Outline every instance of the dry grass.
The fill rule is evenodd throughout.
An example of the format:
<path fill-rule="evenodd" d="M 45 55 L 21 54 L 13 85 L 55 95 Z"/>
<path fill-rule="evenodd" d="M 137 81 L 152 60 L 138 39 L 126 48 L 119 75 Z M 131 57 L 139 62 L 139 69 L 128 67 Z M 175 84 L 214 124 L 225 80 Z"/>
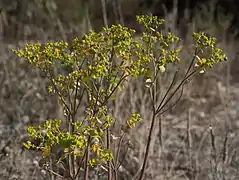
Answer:
<path fill-rule="evenodd" d="M 190 33 L 202 28 L 206 32 L 216 36 L 219 40 L 219 46 L 223 48 L 229 57 L 229 62 L 219 65 L 205 74 L 194 78 L 186 84 L 183 96 L 177 106 L 169 110 L 159 118 L 155 127 L 146 175 L 145 179 L 166 180 L 193 180 L 235 180 L 239 178 L 238 139 L 238 111 L 239 91 L 237 70 L 237 42 L 225 38 L 225 24 L 216 29 L 204 19 L 197 18 L 192 24 L 188 24 L 188 35 L 183 38 L 182 45 L 183 49 L 182 56 L 183 62 L 179 69 L 183 72 L 190 59 L 192 52 Z M 49 118 L 61 117 L 61 112 L 55 98 L 48 95 L 45 88 L 46 81 L 39 72 L 28 66 L 24 61 L 17 59 L 10 53 L 11 49 L 22 45 L 27 42 L 12 42 L 0 41 L 0 87 L 1 92 L 0 101 L 0 135 L 1 141 L 0 148 L 0 179 L 47 179 L 44 173 L 38 166 L 39 154 L 22 150 L 22 143 L 25 139 L 26 127 L 31 124 L 38 124 Z M 138 83 L 133 82 L 127 88 L 126 92 L 118 95 L 111 112 L 118 119 L 113 129 L 116 135 L 120 133 L 119 129 L 131 113 L 140 112 L 144 120 L 134 129 L 130 133 L 122 143 L 122 152 L 127 152 L 124 157 L 124 153 L 119 157 L 123 161 L 119 171 L 120 179 L 137 179 L 144 153 L 151 116 L 148 102 L 148 97 L 144 89 L 144 82 Z M 80 27 L 79 36 L 87 31 L 92 25 L 99 26 L 89 20 L 89 13 L 83 20 L 81 24 L 69 24 L 70 28 L 65 30 L 59 18 L 58 24 L 59 32 L 58 37 L 54 36 L 53 30 L 47 32 L 35 27 L 31 30 L 38 35 L 36 39 L 46 41 L 50 37 L 54 39 L 67 39 L 68 30 L 72 28 L 73 35 Z M 167 90 L 175 68 L 171 67 L 159 80 L 159 88 L 162 94 Z M 177 34 L 182 34 L 175 27 L 175 13 L 166 16 L 167 25 L 164 31 L 172 31 Z M 126 22 L 119 18 L 119 22 Z M 92 175 L 91 179 L 96 179 Z"/>

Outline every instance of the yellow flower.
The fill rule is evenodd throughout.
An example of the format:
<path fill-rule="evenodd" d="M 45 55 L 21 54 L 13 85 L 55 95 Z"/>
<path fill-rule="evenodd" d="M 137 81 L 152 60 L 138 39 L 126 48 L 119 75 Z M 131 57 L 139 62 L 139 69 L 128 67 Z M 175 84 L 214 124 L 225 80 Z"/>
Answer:
<path fill-rule="evenodd" d="M 93 152 L 95 152 L 96 153 L 98 149 L 99 148 L 97 144 L 93 144 L 92 148 Z"/>
<path fill-rule="evenodd" d="M 59 55 L 59 49 L 56 48 L 54 52 L 54 53 L 56 56 L 57 58 Z"/>

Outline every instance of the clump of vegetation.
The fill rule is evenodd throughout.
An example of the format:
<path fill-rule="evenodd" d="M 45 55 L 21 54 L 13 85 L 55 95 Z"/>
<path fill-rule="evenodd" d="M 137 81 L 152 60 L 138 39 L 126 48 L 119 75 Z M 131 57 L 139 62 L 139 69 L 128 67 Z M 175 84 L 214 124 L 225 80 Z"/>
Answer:
<path fill-rule="evenodd" d="M 216 47 L 216 39 L 208 36 L 204 33 L 193 33 L 194 45 L 195 50 L 188 68 L 183 77 L 177 84 L 176 81 L 177 71 L 175 74 L 171 84 L 167 92 L 162 96 L 160 90 L 157 86 L 157 80 L 167 68 L 169 64 L 177 65 L 181 61 L 179 57 L 180 49 L 177 45 L 181 39 L 171 33 L 165 33 L 159 29 L 164 22 L 164 20 L 154 16 L 137 16 L 137 21 L 144 26 L 144 32 L 136 37 L 136 31 L 120 25 L 114 25 L 108 28 L 104 28 L 99 32 L 92 31 L 85 35 L 81 39 L 75 38 L 70 44 L 64 41 L 32 44 L 27 44 L 23 49 L 13 50 L 17 56 L 25 59 L 32 65 L 40 69 L 49 80 L 50 85 L 48 87 L 49 93 L 55 94 L 59 99 L 64 110 L 65 119 L 47 120 L 43 125 L 27 127 L 30 138 L 39 140 L 40 144 L 33 144 L 30 140 L 24 144 L 26 148 L 38 150 L 42 151 L 42 159 L 38 164 L 54 176 L 59 176 L 66 179 L 76 179 L 83 174 L 84 179 L 88 179 L 90 168 L 101 168 L 107 170 L 108 179 L 117 179 L 117 172 L 121 164 L 119 160 L 121 142 L 127 132 L 136 126 L 139 121 L 143 121 L 139 113 L 134 113 L 131 118 L 126 121 L 120 137 L 114 137 L 114 132 L 111 131 L 112 126 L 118 118 L 110 116 L 108 112 L 110 108 L 109 102 L 114 101 L 117 92 L 121 92 L 125 90 L 125 86 L 133 79 L 143 78 L 145 82 L 145 88 L 150 97 L 152 118 L 149 131 L 147 144 L 145 151 L 145 155 L 139 179 L 143 179 L 148 159 L 151 140 L 156 119 L 169 108 L 168 105 L 177 92 L 182 92 L 183 86 L 187 80 L 196 74 L 204 72 L 218 63 L 227 60 L 222 50 Z M 79 110 L 83 104 L 83 100 L 86 105 L 83 115 L 79 116 Z M 57 168 L 61 163 L 63 166 L 63 172 L 58 172 Z M 115 151 L 113 144 L 118 146 Z M 164 97 L 158 103 L 159 97 Z M 60 66 L 60 70 L 55 68 Z M 178 102 L 177 100 L 173 106 Z"/>

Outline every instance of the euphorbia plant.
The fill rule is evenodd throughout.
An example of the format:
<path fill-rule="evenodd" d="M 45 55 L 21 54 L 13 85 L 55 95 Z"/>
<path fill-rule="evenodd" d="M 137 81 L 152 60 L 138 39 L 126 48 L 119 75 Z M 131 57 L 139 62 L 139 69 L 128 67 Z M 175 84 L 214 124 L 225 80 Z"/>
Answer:
<path fill-rule="evenodd" d="M 125 84 L 130 84 L 130 80 L 133 78 L 143 77 L 151 99 L 152 109 L 152 117 L 151 126 L 148 137 L 148 141 L 140 178 L 143 179 L 145 168 L 147 164 L 147 160 L 153 128 L 157 116 L 166 111 L 165 107 L 175 94 L 192 75 L 203 71 L 226 58 L 221 49 L 215 48 L 215 39 L 207 36 L 203 33 L 194 33 L 193 37 L 195 41 L 195 53 L 188 69 L 182 81 L 174 88 L 175 82 L 175 78 L 167 92 L 158 105 L 158 96 L 160 92 L 157 88 L 157 79 L 170 63 L 180 62 L 179 54 L 181 49 L 173 47 L 181 40 L 172 33 L 165 33 L 158 29 L 165 21 L 154 16 L 137 16 L 137 20 L 145 29 L 144 33 L 135 35 L 136 31 L 120 25 L 114 25 L 109 28 L 103 28 L 101 32 L 96 32 L 92 31 L 85 35 L 81 39 L 75 38 L 70 44 L 64 41 L 56 42 L 49 42 L 45 44 L 27 44 L 23 49 L 13 50 L 18 56 L 25 59 L 31 64 L 41 70 L 49 80 L 50 85 L 48 86 L 49 92 L 55 94 L 59 99 L 63 107 L 66 118 L 61 120 L 47 120 L 43 125 L 27 127 L 30 138 L 39 140 L 40 144 L 36 145 L 29 141 L 25 143 L 25 147 L 37 149 L 42 151 L 42 157 L 41 166 L 53 174 L 63 178 L 76 179 L 81 175 L 80 169 L 83 169 L 83 173 L 84 179 L 88 179 L 89 167 L 100 167 L 108 170 L 108 179 L 117 179 L 117 170 L 120 164 L 118 161 L 119 149 L 114 154 L 111 144 L 119 139 L 113 137 L 110 130 L 113 123 L 117 121 L 117 117 L 111 117 L 108 112 L 109 108 L 108 102 L 114 100 L 117 91 L 124 91 Z M 140 114 L 132 114 L 132 117 L 126 122 L 122 137 L 126 133 L 141 120 Z M 53 167 L 60 163 L 64 164 L 64 173 L 60 174 Z M 85 109 L 83 114 L 79 115 L 79 110 L 83 105 L 83 101 Z M 209 56 L 203 56 L 204 51 L 209 52 Z M 60 65 L 61 70 L 55 70 Z"/>

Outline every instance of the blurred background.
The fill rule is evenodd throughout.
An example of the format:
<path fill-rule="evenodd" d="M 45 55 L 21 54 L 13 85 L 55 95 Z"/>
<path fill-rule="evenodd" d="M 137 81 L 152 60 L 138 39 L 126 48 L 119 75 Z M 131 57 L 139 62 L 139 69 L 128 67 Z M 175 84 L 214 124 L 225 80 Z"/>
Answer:
<path fill-rule="evenodd" d="M 50 178 L 38 166 L 40 154 L 29 151 L 23 150 L 22 144 L 26 139 L 26 130 L 28 125 L 39 124 L 50 118 L 60 118 L 62 114 L 56 99 L 47 93 L 46 87 L 47 81 L 41 73 L 13 55 L 11 49 L 21 47 L 26 43 L 43 42 L 51 40 L 62 40 L 71 41 L 75 36 L 80 37 L 90 30 L 100 31 L 102 27 L 118 23 L 141 31 L 140 27 L 137 25 L 135 15 L 148 14 L 156 15 L 165 19 L 166 23 L 164 27 L 164 32 L 173 32 L 182 39 L 181 44 L 183 50 L 181 55 L 182 61 L 181 69 L 186 68 L 193 54 L 191 33 L 203 31 L 217 38 L 218 46 L 224 50 L 228 57 L 228 62 L 222 63 L 204 74 L 193 78 L 186 86 L 179 104 L 165 113 L 161 118 L 155 130 L 148 166 L 145 179 L 168 180 L 192 179 L 235 180 L 239 179 L 239 142 L 238 137 L 239 129 L 239 84 L 238 52 L 239 30 L 239 1 L 233 0 L 88 0 L 0 0 L 0 168 L 0 179 L 36 180 Z M 124 121 L 127 113 L 140 112 L 143 117 L 144 121 L 129 134 L 125 143 L 133 143 L 126 156 L 121 158 L 123 162 L 120 171 L 120 179 L 133 179 L 137 176 L 143 157 L 146 142 L 150 116 L 148 109 L 148 100 L 141 88 L 142 84 L 132 82 L 125 93 L 118 96 L 111 113 L 120 121 Z M 162 93 L 166 91 L 172 77 L 174 69 L 169 69 L 163 76 L 160 86 Z M 90 179 L 105 179 L 93 172 Z"/>

